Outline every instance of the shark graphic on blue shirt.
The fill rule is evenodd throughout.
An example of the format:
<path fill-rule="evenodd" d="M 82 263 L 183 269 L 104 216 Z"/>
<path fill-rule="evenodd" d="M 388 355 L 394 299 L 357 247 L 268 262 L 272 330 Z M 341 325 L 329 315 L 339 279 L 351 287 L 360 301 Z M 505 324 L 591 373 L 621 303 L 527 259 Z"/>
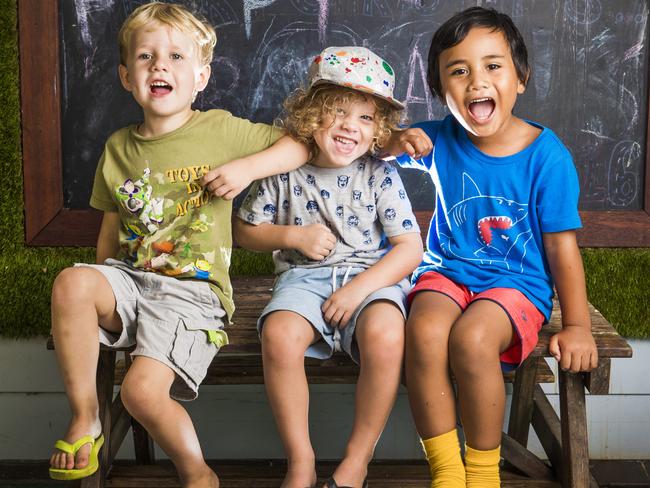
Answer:
<path fill-rule="evenodd" d="M 444 253 L 462 260 L 477 261 L 483 264 L 502 266 L 507 269 L 524 273 L 523 264 L 527 244 L 532 238 L 532 232 L 527 222 L 528 205 L 500 196 L 484 195 L 469 174 L 463 172 L 463 193 L 462 200 L 452 206 L 445 214 L 440 201 L 437 209 L 438 215 L 445 215 L 444 221 L 439 222 L 438 235 L 441 248 Z M 456 242 L 453 236 L 462 236 L 465 242 Z"/>

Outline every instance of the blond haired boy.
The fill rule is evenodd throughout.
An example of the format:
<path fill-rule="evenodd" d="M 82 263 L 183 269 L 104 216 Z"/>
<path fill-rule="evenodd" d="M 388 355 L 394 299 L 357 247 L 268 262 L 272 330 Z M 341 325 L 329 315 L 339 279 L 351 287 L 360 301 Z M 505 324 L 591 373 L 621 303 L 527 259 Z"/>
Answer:
<path fill-rule="evenodd" d="M 194 400 L 212 358 L 228 339 L 223 329 L 233 312 L 232 290 L 228 274 L 231 251 L 231 202 L 213 195 L 230 197 L 248 179 L 296 167 L 308 158 L 307 149 L 285 136 L 265 152 L 265 160 L 280 161 L 281 165 L 258 165 L 259 159 L 248 156 L 269 147 L 283 134 L 267 125 L 250 123 L 222 110 L 196 111 L 191 106 L 197 94 L 207 86 L 216 38 L 213 28 L 179 5 L 154 2 L 138 7 L 126 20 L 119 34 L 121 61 L 119 72 L 121 82 L 143 109 L 143 122 L 114 132 L 107 142 L 96 172 L 90 204 L 104 213 L 97 245 L 96 265 L 81 264 L 61 271 L 54 284 L 52 294 L 52 329 L 58 360 L 72 412 L 72 419 L 62 440 L 56 442 L 49 475 L 56 479 L 79 479 L 90 475 L 98 469 L 98 454 L 103 442 L 98 412 L 95 378 L 100 343 L 113 348 L 135 345 L 132 365 L 122 383 L 121 398 L 128 412 L 143 425 L 176 466 L 183 487 L 218 486 L 218 477 L 205 463 L 193 424 L 186 410 L 175 400 Z M 231 159 L 237 161 L 224 172 L 220 167 Z M 200 186 L 206 175 L 209 191 Z M 246 176 L 239 174 L 245 166 Z"/>

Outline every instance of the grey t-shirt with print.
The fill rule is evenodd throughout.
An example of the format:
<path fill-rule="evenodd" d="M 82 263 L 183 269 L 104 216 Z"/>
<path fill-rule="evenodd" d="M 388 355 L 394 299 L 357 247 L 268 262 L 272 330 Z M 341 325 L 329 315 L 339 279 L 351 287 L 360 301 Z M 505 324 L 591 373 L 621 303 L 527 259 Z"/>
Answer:
<path fill-rule="evenodd" d="M 275 272 L 280 273 L 294 267 L 355 266 L 366 268 L 376 263 L 391 248 L 387 238 L 420 231 L 401 179 L 395 168 L 388 163 L 365 155 L 348 166 L 339 168 L 323 168 L 307 164 L 291 172 L 273 176 L 257 181 L 251 188 L 238 212 L 239 218 L 253 225 L 268 223 L 283 225 L 308 225 L 318 223 L 326 225 L 337 238 L 336 247 L 328 257 L 321 261 L 309 259 L 297 250 L 289 249 L 274 252 Z"/>

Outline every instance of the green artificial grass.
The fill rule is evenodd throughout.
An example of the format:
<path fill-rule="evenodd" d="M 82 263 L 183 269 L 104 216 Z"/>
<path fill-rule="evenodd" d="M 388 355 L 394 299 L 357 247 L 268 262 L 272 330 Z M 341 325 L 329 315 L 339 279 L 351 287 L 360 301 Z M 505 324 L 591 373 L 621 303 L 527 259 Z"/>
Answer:
<path fill-rule="evenodd" d="M 0 59 L 0 169 L 3 190 L 0 198 L 0 337 L 31 337 L 49 334 L 49 299 L 52 282 L 60 270 L 76 262 L 94 262 L 94 248 L 38 248 L 25 246 L 23 220 L 23 194 L 19 92 L 16 0 L 0 0 L 0 48 L 3 55 Z M 589 299 L 614 325 L 623 336 L 634 338 L 650 338 L 650 318 L 647 285 L 650 272 L 650 249 L 587 249 L 582 251 L 586 265 Z M 233 275 L 249 275 L 268 274 L 273 270 L 269 254 L 257 254 L 242 250 L 234 250 L 231 271 Z"/>
<path fill-rule="evenodd" d="M 641 249 L 583 249 L 582 253 L 584 262 L 589 300 L 615 327 L 621 335 L 632 338 L 650 338 L 650 294 L 648 286 L 650 282 L 650 247 Z"/>

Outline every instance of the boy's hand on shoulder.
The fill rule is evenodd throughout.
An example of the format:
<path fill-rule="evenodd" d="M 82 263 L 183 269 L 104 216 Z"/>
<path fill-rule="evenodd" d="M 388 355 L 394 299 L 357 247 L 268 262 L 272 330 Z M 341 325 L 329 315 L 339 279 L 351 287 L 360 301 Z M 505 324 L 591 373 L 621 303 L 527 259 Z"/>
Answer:
<path fill-rule="evenodd" d="M 312 224 L 304 226 L 294 226 L 295 237 L 293 239 L 294 243 L 293 247 L 310 259 L 317 261 L 321 261 L 329 256 L 336 245 L 337 239 L 328 227 L 322 224 Z"/>
<path fill-rule="evenodd" d="M 427 134 L 421 128 L 411 128 L 401 131 L 394 131 L 383 149 L 388 154 L 394 156 L 398 156 L 405 153 L 415 159 L 419 159 L 428 155 L 433 149 L 433 143 Z"/>
<path fill-rule="evenodd" d="M 248 186 L 253 181 L 249 171 L 247 171 L 245 160 L 237 159 L 211 170 L 201 178 L 200 183 L 204 188 L 215 196 L 220 197 L 226 200 L 232 200 Z"/>
<path fill-rule="evenodd" d="M 594 338 L 591 333 L 590 329 L 583 326 L 573 325 L 567 325 L 559 332 L 551 337 L 549 344 L 549 350 L 551 354 L 558 362 L 559 366 L 562 370 L 574 373 L 590 371 L 598 366 L 598 353 Z"/>
<path fill-rule="evenodd" d="M 363 288 L 355 285 L 354 281 L 351 281 L 337 290 L 326 300 L 322 307 L 323 316 L 326 322 L 335 327 L 342 328 L 346 327 L 354 312 L 368 295 L 367 291 Z"/>

